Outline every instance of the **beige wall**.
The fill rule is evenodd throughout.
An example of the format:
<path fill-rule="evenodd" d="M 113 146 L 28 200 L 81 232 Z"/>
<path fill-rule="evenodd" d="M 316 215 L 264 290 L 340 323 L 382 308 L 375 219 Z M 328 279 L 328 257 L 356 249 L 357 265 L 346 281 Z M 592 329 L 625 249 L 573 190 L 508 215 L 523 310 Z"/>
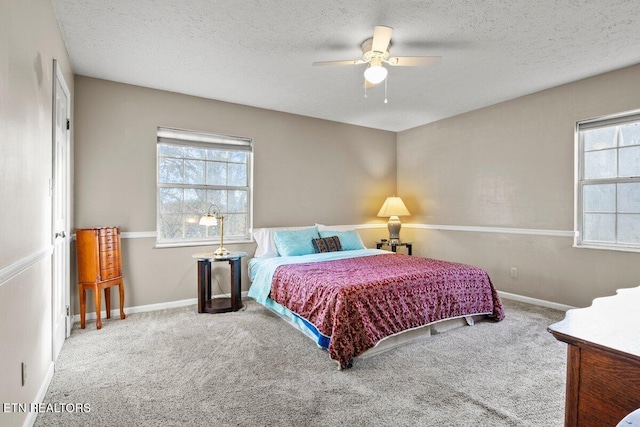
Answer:
<path fill-rule="evenodd" d="M 317 221 L 329 224 L 381 223 L 375 216 L 385 197 L 398 192 L 414 215 L 403 222 L 417 224 L 403 228 L 403 238 L 413 240 L 415 254 L 472 263 L 486 268 L 500 290 L 576 306 L 588 305 L 594 297 L 612 294 L 617 288 L 636 286 L 640 271 L 639 254 L 572 248 L 572 238 L 562 237 L 422 229 L 418 224 L 518 228 L 570 231 L 573 227 L 573 128 L 575 120 L 640 108 L 640 66 L 632 67 L 556 88 L 400 133 L 391 133 L 77 76 L 75 80 L 49 0 L 8 0 L 0 3 L 0 199 L 0 334 L 1 402 L 34 402 L 51 367 L 51 263 L 48 255 L 23 269 L 20 261 L 47 250 L 51 242 L 51 206 L 47 183 L 51 177 L 52 59 L 58 60 L 75 100 L 75 206 L 74 227 L 118 225 L 126 232 L 155 231 L 155 132 L 158 125 L 253 137 L 255 144 L 254 227 L 312 224 Z M 133 238 L 122 241 L 128 307 L 195 298 L 195 263 L 189 255 L 204 248 L 154 249 L 154 238 Z M 1 414 L 0 425 L 22 425 L 27 414 Z M 367 246 L 386 232 L 376 227 L 361 231 Z M 228 292 L 228 272 L 225 266 L 215 265 L 222 292 Z M 20 362 L 28 363 L 27 385 L 20 386 Z M 254 244 L 228 245 L 231 249 L 253 252 Z M 508 277 L 511 266 L 520 269 L 518 279 Z M 77 296 L 73 285 L 73 311 L 77 313 Z M 20 271 L 14 278 L 6 271 Z"/>
<path fill-rule="evenodd" d="M 52 102 L 53 58 L 57 60 L 73 95 L 73 74 L 52 7 L 49 0 L 3 0 L 0 4 L 0 129 L 0 372 L 0 402 L 30 403 L 34 401 L 52 365 L 51 340 L 51 259 L 49 255 L 37 256 L 47 252 L 51 244 L 51 203 L 49 195 L 49 180 L 52 176 Z M 0 413 L 0 426 L 22 425 L 28 415 L 24 413 Z M 27 364 L 27 380 L 25 386 L 21 385 L 21 361 Z M 21 263 L 26 259 L 33 259 L 34 263 Z M 9 271 L 18 273 L 13 278 Z"/>
<path fill-rule="evenodd" d="M 405 221 L 417 224 L 573 231 L 574 217 L 574 127 L 576 121 L 640 108 L 640 66 L 635 66 L 544 91 L 409 130 L 398 134 L 398 190 L 413 215 Z M 421 255 L 473 263 L 488 270 L 499 290 L 575 306 L 587 306 L 595 297 L 613 294 L 616 289 L 640 285 L 640 254 L 573 248 L 573 238 L 415 228 L 408 234 L 419 243 L 414 249 Z M 518 279 L 511 279 L 510 267 L 518 267 Z"/>
<path fill-rule="evenodd" d="M 155 231 L 156 227 L 156 132 L 158 125 L 249 137 L 254 139 L 254 228 L 320 223 L 333 224 L 356 224 L 380 221 L 375 216 L 386 197 L 396 190 L 396 137 L 393 133 L 211 100 L 80 76 L 76 76 L 75 179 L 75 228 L 117 224 L 123 232 Z M 123 255 L 126 307 L 196 298 L 196 264 L 190 254 L 206 250 L 202 247 L 166 249 L 154 249 L 155 238 L 123 239 Z M 217 276 L 223 292 L 228 292 L 228 267 L 216 262 Z M 227 249 L 254 252 L 254 244 L 233 245 L 225 243 Z M 77 292 L 73 291 L 74 309 L 77 314 Z M 248 289 L 245 263 L 243 289 Z M 94 311 L 89 301 L 87 310 Z"/>

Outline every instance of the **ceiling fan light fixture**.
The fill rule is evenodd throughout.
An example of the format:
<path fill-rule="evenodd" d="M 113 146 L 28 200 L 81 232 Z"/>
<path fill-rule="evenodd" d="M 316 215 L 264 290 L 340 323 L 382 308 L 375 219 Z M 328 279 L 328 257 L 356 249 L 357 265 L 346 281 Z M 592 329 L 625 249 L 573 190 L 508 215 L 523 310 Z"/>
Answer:
<path fill-rule="evenodd" d="M 377 84 L 383 81 L 387 76 L 388 72 L 386 68 L 379 64 L 372 64 L 365 70 L 364 75 L 365 79 L 372 84 Z"/>

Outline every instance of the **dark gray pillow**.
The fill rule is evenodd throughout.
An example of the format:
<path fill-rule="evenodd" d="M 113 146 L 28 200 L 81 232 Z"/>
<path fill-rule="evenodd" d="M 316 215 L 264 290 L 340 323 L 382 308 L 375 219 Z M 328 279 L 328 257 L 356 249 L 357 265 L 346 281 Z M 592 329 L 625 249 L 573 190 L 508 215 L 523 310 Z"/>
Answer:
<path fill-rule="evenodd" d="M 342 247 L 338 236 L 331 236 L 329 237 L 312 239 L 312 244 L 316 253 L 331 252 L 338 251 L 342 251 Z"/>

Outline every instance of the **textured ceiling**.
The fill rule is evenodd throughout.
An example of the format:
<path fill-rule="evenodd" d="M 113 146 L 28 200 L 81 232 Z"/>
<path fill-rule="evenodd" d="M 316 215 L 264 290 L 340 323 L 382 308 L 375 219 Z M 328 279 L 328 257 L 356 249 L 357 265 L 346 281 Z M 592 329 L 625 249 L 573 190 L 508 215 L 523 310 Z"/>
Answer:
<path fill-rule="evenodd" d="M 385 130 L 400 131 L 533 92 L 640 62 L 640 0 L 478 0 L 386 1 L 340 0 L 307 1 L 287 0 L 189 0 L 52 0 L 75 73 L 82 75 Z M 442 64 L 433 68 L 389 67 L 388 104 L 384 104 L 384 84 L 370 89 L 365 99 L 363 85 L 364 66 L 311 67 L 313 61 L 357 59 L 361 57 L 360 44 L 372 35 L 375 24 L 394 27 L 391 55 L 411 56 L 432 55 L 443 56 Z"/>

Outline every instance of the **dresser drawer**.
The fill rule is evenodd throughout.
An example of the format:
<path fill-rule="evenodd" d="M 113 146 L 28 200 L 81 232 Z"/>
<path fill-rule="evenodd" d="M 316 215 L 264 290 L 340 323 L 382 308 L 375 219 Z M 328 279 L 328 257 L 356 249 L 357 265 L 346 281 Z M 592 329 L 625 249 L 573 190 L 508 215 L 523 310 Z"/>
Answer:
<path fill-rule="evenodd" d="M 99 228 L 99 233 L 101 236 L 106 235 L 113 235 L 117 234 L 115 228 L 101 228 L 100 230 Z"/>
<path fill-rule="evenodd" d="M 100 268 L 101 270 L 106 269 L 116 268 L 120 267 L 118 257 L 112 257 L 101 257 L 100 262 Z"/>
<path fill-rule="evenodd" d="M 120 269 L 118 268 L 112 268 L 108 269 L 101 269 L 101 274 L 100 272 L 101 280 L 103 281 L 114 278 L 120 276 Z"/>
<path fill-rule="evenodd" d="M 99 238 L 99 242 L 101 246 L 107 244 L 112 244 L 117 241 L 117 235 L 100 235 Z"/>
<path fill-rule="evenodd" d="M 100 262 L 102 266 L 106 262 L 112 260 L 117 260 L 119 254 L 117 250 L 110 250 L 108 251 L 100 252 Z"/>
<path fill-rule="evenodd" d="M 113 241 L 111 242 L 100 242 L 100 247 L 99 249 L 101 253 L 109 251 L 119 250 L 118 249 L 117 241 Z"/>

